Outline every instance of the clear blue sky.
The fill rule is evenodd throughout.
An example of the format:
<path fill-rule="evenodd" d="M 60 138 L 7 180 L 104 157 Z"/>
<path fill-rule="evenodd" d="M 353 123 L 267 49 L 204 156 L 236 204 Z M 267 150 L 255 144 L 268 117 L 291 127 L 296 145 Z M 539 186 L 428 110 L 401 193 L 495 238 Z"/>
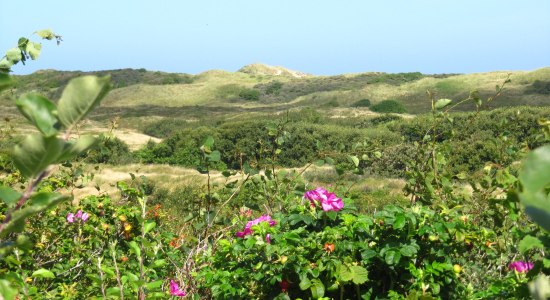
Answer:
<path fill-rule="evenodd" d="M 80 70 L 85 71 L 124 68 L 135 68 L 196 74 L 211 69 L 235 71 L 244 65 L 257 62 L 285 67 L 313 74 L 323 75 L 375 71 L 391 72 L 464 73 L 500 70 L 530 70 L 550 66 L 550 0 L 379 0 L 314 1 L 306 0 L 198 0 L 194 1 L 86 0 L 24 1 L 3 1 L 0 5 L 0 49 L 2 53 L 16 45 L 19 36 L 29 36 L 36 30 L 48 28 L 63 36 L 64 41 L 59 47 L 53 42 L 43 42 L 42 57 L 26 66 L 16 65 L 13 70 L 17 74 L 25 74 L 40 69 Z"/>

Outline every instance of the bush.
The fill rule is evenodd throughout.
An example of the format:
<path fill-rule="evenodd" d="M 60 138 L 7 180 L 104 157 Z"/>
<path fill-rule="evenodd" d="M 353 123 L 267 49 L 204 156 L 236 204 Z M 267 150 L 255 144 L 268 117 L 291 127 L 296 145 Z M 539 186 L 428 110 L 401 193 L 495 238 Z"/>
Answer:
<path fill-rule="evenodd" d="M 370 107 L 371 105 L 371 101 L 368 99 L 362 99 L 356 102 L 351 106 L 355 107 Z"/>
<path fill-rule="evenodd" d="M 245 100 L 251 101 L 255 101 L 259 100 L 260 96 L 260 92 L 258 90 L 252 89 L 245 89 L 247 88 L 243 89 L 239 92 L 239 97 Z"/>
<path fill-rule="evenodd" d="M 100 142 L 97 147 L 89 151 L 85 156 L 85 161 L 89 163 L 119 164 L 128 164 L 134 161 L 132 154 L 129 149 L 128 145 L 121 140 L 115 137 L 102 136 Z"/>
<path fill-rule="evenodd" d="M 377 103 L 370 108 L 372 111 L 380 113 L 406 113 L 406 110 L 404 106 L 399 102 L 395 100 L 385 100 L 378 103 Z"/>

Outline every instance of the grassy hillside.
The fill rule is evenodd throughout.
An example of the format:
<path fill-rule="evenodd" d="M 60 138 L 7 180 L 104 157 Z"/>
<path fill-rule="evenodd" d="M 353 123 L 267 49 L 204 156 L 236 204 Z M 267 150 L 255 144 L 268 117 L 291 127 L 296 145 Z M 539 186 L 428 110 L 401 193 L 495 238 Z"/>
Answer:
<path fill-rule="evenodd" d="M 16 87 L 0 95 L 3 116 L 9 116 L 14 112 L 13 99 L 22 93 L 33 91 L 44 93 L 53 99 L 57 99 L 65 84 L 72 78 L 86 74 L 111 75 L 114 89 L 103 102 L 102 107 L 97 110 L 95 118 L 101 120 L 118 115 L 130 124 L 132 118 L 144 116 L 155 117 L 180 117 L 189 120 L 207 118 L 233 118 L 244 113 L 273 113 L 295 108 L 312 107 L 332 113 L 348 110 L 370 111 L 366 107 L 354 108 L 359 100 L 367 99 L 373 105 L 385 100 L 395 100 L 402 103 L 410 114 L 429 112 L 430 102 L 425 91 L 432 91 L 437 98 L 449 98 L 457 100 L 467 97 L 470 91 L 477 90 L 483 98 L 494 94 L 496 84 L 501 84 L 510 75 L 511 82 L 498 100 L 492 103 L 492 107 L 521 105 L 542 106 L 550 104 L 550 67 L 533 71 L 495 72 L 458 75 L 454 74 L 429 75 L 418 73 L 405 73 L 391 74 L 375 72 L 332 76 L 314 76 L 278 67 L 255 64 L 246 66 L 235 72 L 213 70 L 195 75 L 170 73 L 128 69 L 92 72 L 46 70 L 23 76 L 16 76 L 17 82 Z M 474 106 L 463 106 L 466 111 Z"/>

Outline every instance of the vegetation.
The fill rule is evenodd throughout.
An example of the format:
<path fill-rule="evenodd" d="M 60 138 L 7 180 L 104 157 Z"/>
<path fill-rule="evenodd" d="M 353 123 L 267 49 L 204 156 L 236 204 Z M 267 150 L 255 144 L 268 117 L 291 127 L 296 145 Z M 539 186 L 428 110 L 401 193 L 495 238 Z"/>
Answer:
<path fill-rule="evenodd" d="M 395 100 L 385 100 L 378 103 L 377 103 L 370 108 L 372 111 L 382 113 L 405 113 L 406 111 L 405 107 L 399 102 Z"/>
<path fill-rule="evenodd" d="M 410 119 L 391 114 L 333 119 L 327 111 L 310 109 L 293 110 L 274 118 L 213 118 L 191 122 L 173 119 L 163 128 L 157 119 L 143 127 L 150 133 L 166 138 L 160 143 L 150 142 L 132 155 L 124 143 L 108 134 L 99 138 L 77 134 L 82 121 L 110 90 L 109 77 L 84 76 L 70 80 L 56 103 L 37 93 L 25 93 L 16 99 L 17 109 L 35 131 L 17 137 L 12 126 L 0 131 L 2 142 L 0 150 L 0 296 L 4 299 L 125 299 L 164 299 L 170 297 L 256 299 L 507 299 L 548 298 L 550 266 L 550 215 L 549 202 L 550 112 L 547 108 L 519 107 L 483 111 L 500 98 L 508 79 L 487 98 L 474 91 L 460 100 L 430 96 L 430 113 Z M 73 198 L 107 164 L 123 164 L 137 159 L 143 162 L 168 163 L 194 167 L 202 175 L 181 186 L 176 179 L 161 188 L 135 170 L 128 181 L 113 179 L 116 194 L 96 185 L 97 194 L 89 193 Z M 388 85 L 429 79 L 418 73 L 396 76 L 376 75 Z M 387 176 L 397 176 L 406 198 L 390 193 Z M 368 182 L 382 181 L 387 188 L 357 187 L 369 172 L 378 176 Z M 8 73 L 0 73 L 0 90 L 14 84 Z M 254 87 L 225 82 L 216 86 L 230 90 Z M 475 112 L 453 112 L 462 105 L 474 107 Z M 288 80 L 273 88 L 283 94 Z M 259 76 L 249 67 L 242 76 Z M 13 64 L 17 63 L 12 52 L 5 57 Z M 455 83 L 438 87 L 449 90 L 457 87 Z M 56 36 L 49 31 L 43 31 L 45 37 Z"/>

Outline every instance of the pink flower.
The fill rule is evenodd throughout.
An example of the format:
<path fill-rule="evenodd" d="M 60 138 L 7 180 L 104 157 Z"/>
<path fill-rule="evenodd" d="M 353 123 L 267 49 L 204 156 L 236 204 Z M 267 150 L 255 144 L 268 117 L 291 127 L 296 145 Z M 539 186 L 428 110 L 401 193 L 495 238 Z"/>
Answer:
<path fill-rule="evenodd" d="M 337 211 L 341 210 L 344 206 L 342 199 L 337 197 L 334 193 L 331 193 L 323 188 L 319 187 L 314 190 L 307 191 L 304 195 L 305 198 L 309 200 L 312 206 L 314 206 L 316 201 L 320 203 L 324 211 Z"/>
<path fill-rule="evenodd" d="M 83 213 L 81 217 L 81 220 L 84 222 L 86 222 L 89 217 L 89 214 L 87 213 Z"/>
<path fill-rule="evenodd" d="M 75 217 L 78 219 L 81 219 L 82 218 L 82 214 L 83 214 L 82 210 L 78 210 L 76 214 L 75 213 Z"/>
<path fill-rule="evenodd" d="M 516 261 L 509 264 L 509 269 L 517 271 L 519 273 L 525 273 L 532 269 L 534 265 L 533 264 L 532 262 Z"/>
<path fill-rule="evenodd" d="M 75 221 L 75 215 L 73 213 L 69 213 L 66 218 L 67 220 L 67 222 L 72 223 Z"/>
<path fill-rule="evenodd" d="M 271 241 L 270 234 L 267 234 L 266 237 L 266 242 L 269 244 L 271 244 Z"/>
<path fill-rule="evenodd" d="M 181 297 L 186 296 L 186 295 L 185 291 L 179 289 L 179 285 L 173 280 L 170 280 L 170 295 Z"/>
<path fill-rule="evenodd" d="M 251 227 L 257 225 L 262 222 L 268 222 L 270 226 L 274 226 L 276 223 L 276 221 L 271 219 L 272 218 L 268 215 L 262 215 L 262 216 L 254 220 L 247 222 L 246 226 L 245 226 L 244 230 L 236 233 L 236 236 L 242 238 L 248 235 L 252 234 L 253 231 L 252 231 Z"/>

